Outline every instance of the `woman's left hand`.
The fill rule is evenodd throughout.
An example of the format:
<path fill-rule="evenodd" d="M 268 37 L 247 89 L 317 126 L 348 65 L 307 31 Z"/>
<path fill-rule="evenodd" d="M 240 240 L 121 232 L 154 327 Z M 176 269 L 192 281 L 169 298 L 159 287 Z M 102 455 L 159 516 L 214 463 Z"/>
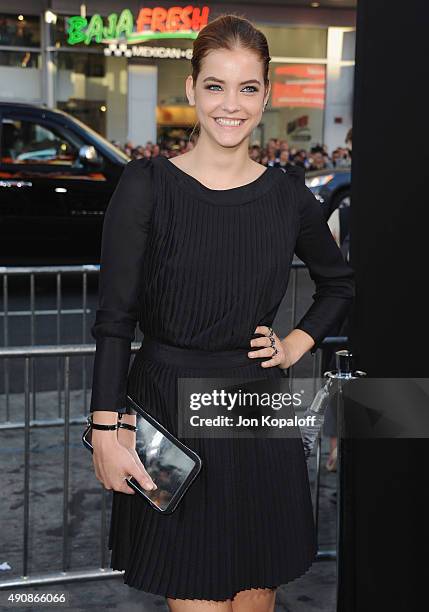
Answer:
<path fill-rule="evenodd" d="M 248 353 L 249 358 L 258 357 L 270 357 L 272 358 L 260 363 L 261 367 L 270 367 L 277 366 L 282 369 L 286 369 L 293 365 L 293 361 L 291 357 L 290 352 L 285 342 L 279 339 L 272 329 L 267 326 L 259 326 L 255 329 L 255 333 L 265 334 L 263 335 L 265 336 L 250 340 L 250 345 L 253 347 L 260 347 L 259 350 L 254 350 Z"/>

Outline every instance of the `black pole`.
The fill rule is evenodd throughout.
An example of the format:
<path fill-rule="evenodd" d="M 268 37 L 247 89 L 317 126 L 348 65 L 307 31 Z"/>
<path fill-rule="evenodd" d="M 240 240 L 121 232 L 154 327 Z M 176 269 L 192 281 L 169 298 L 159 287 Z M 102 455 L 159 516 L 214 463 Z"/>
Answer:
<path fill-rule="evenodd" d="M 356 359 L 355 366 L 375 378 L 429 377 L 429 309 L 427 295 L 429 280 L 428 115 L 426 99 L 429 12 L 426 1 L 358 0 L 354 103 L 350 263 L 356 272 L 357 294 L 351 318 L 351 349 Z M 427 608 L 427 589 L 429 585 L 429 442 L 427 438 L 343 439 L 341 527 L 339 541 L 338 612 L 413 612 Z M 412 407 L 405 397 L 402 405 L 404 420 Z"/>

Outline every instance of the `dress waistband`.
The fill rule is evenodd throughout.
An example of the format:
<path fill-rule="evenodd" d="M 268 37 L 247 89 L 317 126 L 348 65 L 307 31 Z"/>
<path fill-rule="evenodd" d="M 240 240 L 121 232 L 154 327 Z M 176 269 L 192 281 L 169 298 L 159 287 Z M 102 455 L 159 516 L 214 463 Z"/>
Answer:
<path fill-rule="evenodd" d="M 139 352 L 143 358 L 151 359 L 172 365 L 196 368 L 240 366 L 256 364 L 268 359 L 267 357 L 248 357 L 248 352 L 258 348 L 249 346 L 249 349 L 240 348 L 214 351 L 177 346 L 168 344 L 145 334 Z"/>

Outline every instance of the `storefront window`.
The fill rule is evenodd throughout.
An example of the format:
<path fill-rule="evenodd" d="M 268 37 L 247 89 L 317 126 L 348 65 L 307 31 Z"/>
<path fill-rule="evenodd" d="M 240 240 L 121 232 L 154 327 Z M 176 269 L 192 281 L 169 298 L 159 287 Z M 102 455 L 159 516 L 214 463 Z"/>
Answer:
<path fill-rule="evenodd" d="M 107 57 L 101 53 L 56 52 L 54 64 L 56 68 L 55 83 L 55 97 L 58 108 L 64 110 L 90 126 L 99 133 L 112 139 L 123 140 L 126 132 L 127 114 L 127 95 L 128 91 L 127 78 L 127 58 Z"/>
<path fill-rule="evenodd" d="M 0 45 L 6 46 L 36 47 L 40 46 L 40 19 L 36 16 L 30 16 L 20 15 L 12 16 L 0 15 Z"/>
<path fill-rule="evenodd" d="M 57 53 L 57 66 L 58 70 L 62 70 L 71 71 L 76 74 L 81 74 L 87 77 L 105 77 L 105 68 L 106 62 L 103 54 L 87 53 L 65 53 Z"/>
<path fill-rule="evenodd" d="M 27 51 L 0 51 L 0 66 L 14 67 L 19 68 L 34 68 L 41 69 L 41 54 L 39 53 Z"/>

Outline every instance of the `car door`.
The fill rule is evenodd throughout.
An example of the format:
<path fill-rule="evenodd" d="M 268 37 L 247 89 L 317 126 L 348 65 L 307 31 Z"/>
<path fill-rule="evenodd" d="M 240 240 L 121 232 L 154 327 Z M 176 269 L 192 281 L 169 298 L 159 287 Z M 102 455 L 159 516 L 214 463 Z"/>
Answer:
<path fill-rule="evenodd" d="M 88 165 L 79 157 L 79 152 L 86 143 L 81 136 L 69 130 L 63 125 L 57 124 L 42 117 L 11 113 L 2 115 L 0 150 L 0 230 L 3 238 L 17 240 L 25 244 L 29 241 L 44 245 L 48 242 L 61 242 L 79 239 L 82 234 L 100 231 L 100 209 L 104 207 L 110 188 L 103 188 L 106 178 L 103 171 L 103 158 L 97 168 Z"/>

